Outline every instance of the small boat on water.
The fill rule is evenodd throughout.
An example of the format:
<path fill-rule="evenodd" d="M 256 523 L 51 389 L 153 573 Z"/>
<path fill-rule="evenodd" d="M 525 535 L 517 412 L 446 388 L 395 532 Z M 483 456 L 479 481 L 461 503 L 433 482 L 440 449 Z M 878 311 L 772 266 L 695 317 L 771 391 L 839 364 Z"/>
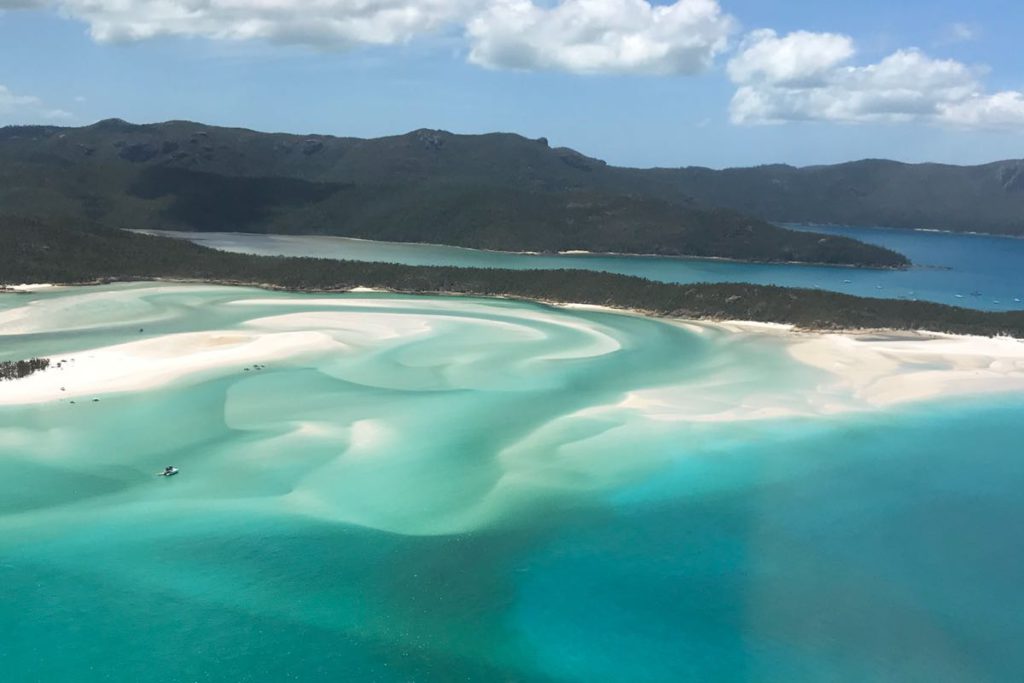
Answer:
<path fill-rule="evenodd" d="M 173 476 L 179 473 L 178 467 L 171 466 L 167 466 L 163 471 L 157 474 L 157 476 L 162 476 L 166 477 Z"/>

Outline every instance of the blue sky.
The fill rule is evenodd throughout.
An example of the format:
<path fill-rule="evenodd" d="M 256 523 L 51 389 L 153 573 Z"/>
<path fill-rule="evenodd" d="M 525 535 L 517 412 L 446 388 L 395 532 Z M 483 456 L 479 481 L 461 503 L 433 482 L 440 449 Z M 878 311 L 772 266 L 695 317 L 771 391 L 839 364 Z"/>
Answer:
<path fill-rule="evenodd" d="M 297 0 L 165 0 L 158 11 L 146 0 L 0 0 L 0 73 L 0 122 L 79 125 L 114 116 L 137 122 L 186 119 L 274 131 L 379 137 L 425 127 L 469 133 L 499 130 L 540 137 L 622 165 L 653 166 L 705 165 L 715 167 L 782 162 L 802 165 L 871 157 L 966 163 L 1024 156 L 1024 58 L 1017 44 L 1024 29 L 1024 7 L 1001 0 L 971 2 L 865 0 L 841 3 L 801 0 L 681 0 L 651 4 L 643 0 L 329 0 L 313 11 Z"/>

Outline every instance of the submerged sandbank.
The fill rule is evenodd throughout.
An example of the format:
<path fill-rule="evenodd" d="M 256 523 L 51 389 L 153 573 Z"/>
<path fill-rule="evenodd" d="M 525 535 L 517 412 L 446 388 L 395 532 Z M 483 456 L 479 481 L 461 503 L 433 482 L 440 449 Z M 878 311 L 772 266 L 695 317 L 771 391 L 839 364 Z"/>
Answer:
<path fill-rule="evenodd" d="M 599 356 L 619 351 L 623 343 L 598 321 L 536 308 L 519 310 L 508 320 L 473 318 L 490 309 L 482 299 L 360 298 L 329 298 L 310 295 L 281 298 L 244 297 L 228 303 L 265 308 L 305 305 L 314 311 L 270 313 L 250 320 L 239 328 L 175 334 L 64 353 L 52 359 L 61 365 L 23 379 L 0 383 L 0 406 L 80 399 L 110 393 L 143 391 L 188 378 L 243 372 L 247 366 L 319 354 L 347 354 L 356 349 L 436 334 L 435 325 L 467 325 L 460 333 L 486 329 L 500 337 L 531 343 L 544 340 L 552 324 L 578 335 L 579 340 L 568 350 L 543 349 L 533 360 L 546 362 Z M 1024 390 L 1024 342 L 1007 338 L 989 338 L 926 333 L 823 333 L 798 331 L 790 325 L 737 321 L 716 322 L 658 319 L 661 323 L 674 325 L 722 347 L 775 346 L 791 359 L 795 369 L 813 373 L 799 383 L 778 385 L 754 375 L 744 377 L 738 361 L 689 381 L 631 390 L 615 403 L 585 410 L 625 409 L 656 419 L 705 421 L 755 419 L 876 409 L 896 404 L 949 396 Z M 567 304 L 558 308 L 621 315 L 639 315 L 593 305 Z M 44 314 L 25 307 L 22 318 Z"/>

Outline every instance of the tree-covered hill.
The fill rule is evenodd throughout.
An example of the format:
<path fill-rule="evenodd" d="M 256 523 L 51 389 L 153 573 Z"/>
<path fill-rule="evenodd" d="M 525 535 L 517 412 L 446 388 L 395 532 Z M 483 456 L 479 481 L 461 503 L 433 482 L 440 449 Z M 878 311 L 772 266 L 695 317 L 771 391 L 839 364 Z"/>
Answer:
<path fill-rule="evenodd" d="M 937 164 L 908 164 L 882 160 L 863 160 L 843 164 L 802 168 L 780 165 L 720 170 L 689 168 L 650 172 L 661 176 L 662 195 L 675 189 L 703 202 L 730 208 L 773 221 L 797 223 L 878 226 L 1016 235 L 1024 235 L 1024 160 L 1007 160 L 979 166 L 960 166 Z"/>
<path fill-rule="evenodd" d="M 425 242 L 511 251 L 553 251 L 566 250 L 722 257 L 758 261 L 790 261 L 887 267 L 905 266 L 908 260 L 892 251 L 846 238 L 786 230 L 756 218 L 704 202 L 694 202 L 680 188 L 664 186 L 656 173 L 613 168 L 572 151 L 510 134 L 467 136 L 427 130 L 376 140 L 273 134 L 179 122 L 138 126 L 111 119 L 82 129 L 38 126 L 0 128 L 0 211 L 52 224 L 68 224 L 85 219 L 108 228 L 142 228 L 328 234 L 384 240 Z"/>
<path fill-rule="evenodd" d="M 358 286 L 370 286 L 402 292 L 508 296 L 550 301 L 585 303 L 641 310 L 660 315 L 690 318 L 747 320 L 788 323 L 816 329 L 864 328 L 915 329 L 988 335 L 1006 334 L 1024 338 L 1024 312 L 992 313 L 922 302 L 860 298 L 831 292 L 740 284 L 677 285 L 600 272 L 567 270 L 533 271 L 412 266 L 305 258 L 262 257 L 215 251 L 186 241 L 94 228 L 82 230 L 11 219 L 0 221 L 0 285 L 28 282 L 86 283 L 115 280 L 184 279 L 312 291 L 342 291 Z"/>

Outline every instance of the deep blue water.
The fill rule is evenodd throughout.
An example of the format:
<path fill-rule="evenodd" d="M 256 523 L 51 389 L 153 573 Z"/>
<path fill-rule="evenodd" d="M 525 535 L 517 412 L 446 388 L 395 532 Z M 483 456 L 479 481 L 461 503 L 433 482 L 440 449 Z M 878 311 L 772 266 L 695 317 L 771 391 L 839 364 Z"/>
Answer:
<path fill-rule="evenodd" d="M 75 541 L 64 562 L 13 555 L 0 562 L 0 666 L 18 681 L 488 681 L 588 682 L 934 681 L 972 683 L 1017 681 L 1024 670 L 1024 618 L 1019 599 L 1024 572 L 1024 548 L 1018 524 L 1024 517 L 1024 467 L 1017 430 L 1024 402 L 1003 400 L 814 423 L 747 424 L 730 443 L 711 427 L 712 443 L 639 483 L 487 531 L 420 537 L 303 520 L 287 521 L 206 511 L 184 512 L 165 539 L 146 539 L 146 529 L 124 524 L 105 536 Z M 202 517 L 205 530 L 180 536 L 177 528 Z M 141 570 L 149 574 L 148 584 L 132 580 Z"/>

